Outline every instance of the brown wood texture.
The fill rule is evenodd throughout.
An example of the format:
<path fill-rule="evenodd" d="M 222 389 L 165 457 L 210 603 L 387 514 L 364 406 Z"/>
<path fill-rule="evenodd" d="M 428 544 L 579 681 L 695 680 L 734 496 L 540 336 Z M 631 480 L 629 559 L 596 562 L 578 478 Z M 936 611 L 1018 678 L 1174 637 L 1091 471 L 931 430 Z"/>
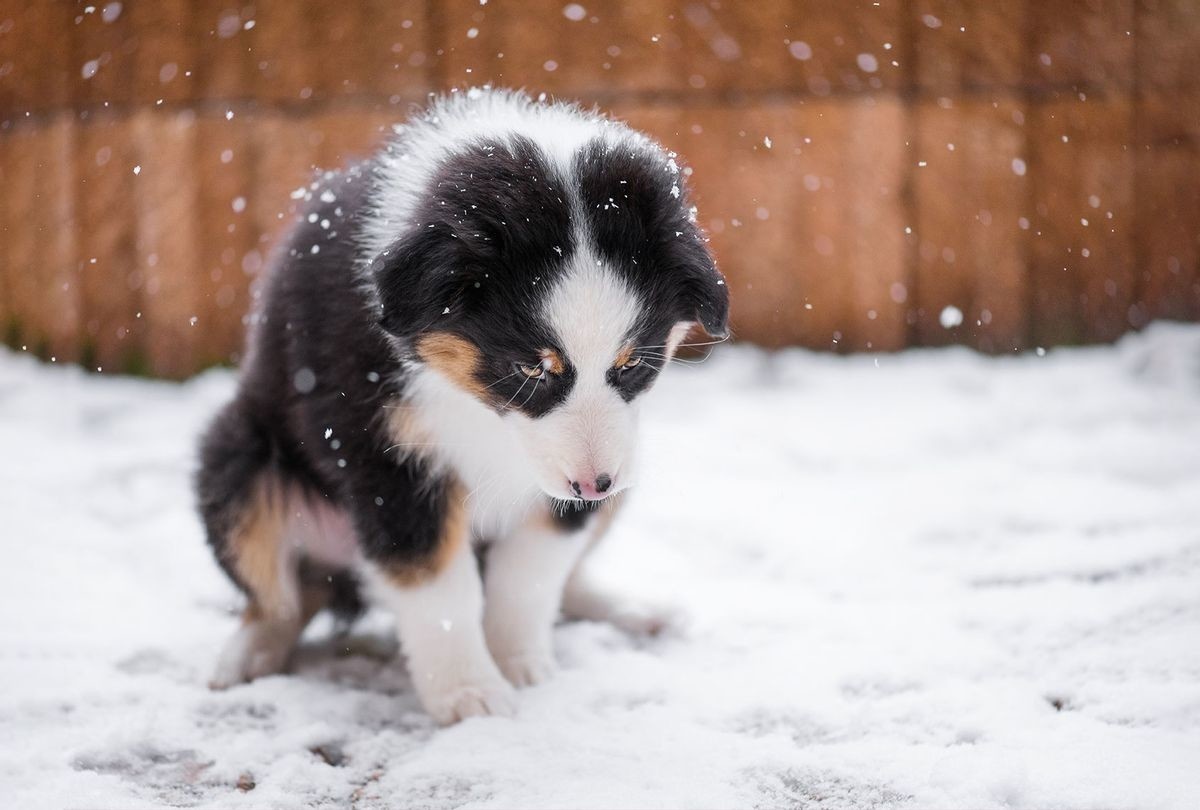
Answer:
<path fill-rule="evenodd" d="M 987 351 L 1007 351 L 1023 346 L 1028 328 L 1028 227 L 1021 227 L 1029 212 L 1028 152 L 1021 104 L 1010 99 L 1003 103 L 969 100 L 950 105 L 926 101 L 917 110 L 918 166 L 915 172 L 918 312 L 917 337 L 924 346 L 963 342 Z M 945 326 L 940 315 L 949 306 L 962 313 L 962 324 Z"/>
<path fill-rule="evenodd" d="M 136 219 L 134 203 L 138 165 L 138 157 L 132 119 L 103 113 L 90 115 L 79 127 L 73 156 L 75 171 L 75 216 L 79 278 L 82 297 L 83 340 L 82 357 L 87 366 L 115 368 L 138 367 L 144 362 L 143 325 L 138 315 L 142 307 L 144 279 L 136 264 Z"/>
<path fill-rule="evenodd" d="M 40 355 L 175 377 L 238 358 L 255 283 L 296 207 L 289 193 L 323 171 L 366 156 L 426 93 L 491 82 L 599 104 L 676 149 L 690 171 L 700 216 L 732 291 L 735 336 L 769 346 L 801 345 L 843 351 L 961 343 L 990 352 L 1114 338 L 1159 316 L 1200 320 L 1200 5 L 1189 0 L 755 0 L 578 0 L 385 0 L 125 1 L 0 0 L 0 335 Z M 962 312 L 962 323 L 942 322 L 948 306 Z"/>
<path fill-rule="evenodd" d="M 21 112 L 64 104 L 73 98 L 73 76 L 78 76 L 80 68 L 73 56 L 71 34 L 75 15 L 71 4 L 17 0 L 0 0 L 0 110 Z"/>
<path fill-rule="evenodd" d="M 1137 27 L 1135 41 L 1137 81 L 1142 91 L 1150 94 L 1181 89 L 1200 90 L 1200 9 L 1194 0 L 1138 0 L 1135 10 Z"/>
<path fill-rule="evenodd" d="M 138 34 L 138 42 L 134 53 L 133 96 L 140 105 L 157 105 L 160 100 L 164 103 L 185 102 L 196 97 L 200 79 L 200 54 L 206 54 L 203 40 L 196 32 L 205 17 L 191 18 L 189 11 L 196 7 L 191 0 L 156 0 L 152 2 L 127 3 L 123 11 Z"/>
<path fill-rule="evenodd" d="M 732 327 L 738 337 L 771 346 L 799 344 L 839 349 L 898 348 L 904 345 L 904 306 L 892 299 L 892 286 L 908 282 L 903 246 L 904 215 L 901 200 L 903 148 L 903 110 L 897 101 L 864 98 L 726 108 L 688 108 L 681 112 L 634 108 L 617 112 L 683 155 L 695 170 L 692 183 L 703 226 L 708 230 L 735 299 Z M 719 171 L 704 171 L 704 166 L 720 166 Z"/>
<path fill-rule="evenodd" d="M 6 338 L 44 358 L 72 360 L 81 357 L 81 288 L 73 228 L 75 128 L 69 116 L 57 116 L 39 127 L 25 122 L 9 130 L 0 141 L 0 161 L 5 179 L 4 269 L 7 318 Z"/>
<path fill-rule="evenodd" d="M 1134 0 L 1057 0 L 1046 2 L 1031 1 L 1028 5 L 1030 46 L 1026 59 L 1027 75 L 1030 81 L 1053 92 L 1074 93 L 1080 90 L 1104 89 L 1110 92 L 1128 92 L 1133 85 L 1134 25 Z"/>
<path fill-rule="evenodd" d="M 628 92 L 678 91 L 686 87 L 676 4 L 657 0 L 631 4 L 614 0 L 570 4 L 556 0 L 533 0 L 520 5 L 495 3 L 481 4 L 476 0 L 454 0 L 440 5 L 440 37 L 445 53 L 441 63 L 447 85 L 464 86 L 489 82 L 526 87 L 534 92 L 606 97 L 616 88 Z"/>
<path fill-rule="evenodd" d="M 1030 176 L 1033 187 L 1031 282 L 1033 294 L 1033 338 L 1040 345 L 1114 339 L 1130 328 L 1129 310 L 1134 298 L 1133 124 L 1131 103 L 1125 100 L 1108 102 L 1058 101 L 1037 105 L 1030 110 Z"/>
<path fill-rule="evenodd" d="M 150 368 L 170 376 L 185 375 L 202 355 L 198 352 L 203 326 L 190 321 L 202 309 L 201 286 L 203 278 L 196 254 L 200 246 L 195 205 L 201 176 L 195 161 L 197 133 L 192 112 L 141 111 L 132 119 L 141 172 L 137 175 L 135 192 L 137 229 L 136 262 L 143 279 L 141 317 L 148 335 L 145 350 Z"/>
<path fill-rule="evenodd" d="M 1181 98 L 1153 97 L 1141 101 L 1136 156 L 1136 186 L 1138 198 L 1135 244 L 1138 258 L 1136 285 L 1138 308 L 1133 314 L 1138 326 L 1151 318 L 1200 319 L 1200 88 Z"/>
<path fill-rule="evenodd" d="M 1012 89 L 1021 86 L 1027 55 L 1027 30 L 1029 9 L 1027 3 L 1008 0 L 997 2 L 976 2 L 972 0 L 916 0 L 912 8 L 910 20 L 914 41 L 915 81 L 922 90 L 942 94 Z"/>

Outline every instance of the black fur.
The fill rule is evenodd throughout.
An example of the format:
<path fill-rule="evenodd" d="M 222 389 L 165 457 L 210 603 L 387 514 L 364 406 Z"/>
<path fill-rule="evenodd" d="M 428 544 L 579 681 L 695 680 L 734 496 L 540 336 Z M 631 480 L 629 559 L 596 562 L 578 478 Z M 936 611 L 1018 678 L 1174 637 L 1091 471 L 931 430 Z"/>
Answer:
<path fill-rule="evenodd" d="M 583 528 L 601 507 L 603 502 L 597 501 L 578 501 L 574 502 L 564 502 L 552 508 L 553 523 L 565 531 L 572 532 Z"/>
<path fill-rule="evenodd" d="M 236 399 L 215 420 L 203 440 L 197 488 L 209 539 L 221 561 L 227 558 L 225 543 L 255 481 L 266 475 L 276 487 L 295 486 L 311 499 L 322 499 L 349 512 L 366 557 L 391 564 L 419 564 L 437 548 L 448 481 L 433 475 L 417 459 L 398 462 L 381 427 L 385 407 L 401 391 L 394 379 L 397 368 L 384 335 L 370 323 L 367 299 L 352 275 L 356 246 L 351 236 L 364 202 L 367 174 L 360 167 L 334 176 L 314 191 L 316 222 L 300 219 L 263 290 L 263 305 L 253 327 L 251 347 Z M 333 203 L 319 201 L 326 189 L 334 195 Z"/>
<path fill-rule="evenodd" d="M 729 299 L 697 227 L 690 220 L 679 176 L 664 170 L 661 156 L 647 147 L 610 149 L 597 140 L 577 156 L 570 177 L 558 176 L 532 141 L 516 138 L 475 144 L 445 161 L 421 202 L 416 223 L 398 231 L 396 241 L 369 265 L 376 299 L 353 268 L 361 260 L 358 234 L 372 211 L 370 195 L 378 166 L 368 163 L 328 176 L 312 189 L 312 201 L 274 261 L 263 290 L 236 399 L 218 415 L 203 439 L 196 492 L 209 540 L 224 569 L 237 581 L 228 556 L 227 541 L 258 481 L 290 489 L 348 512 L 365 557 L 389 565 L 419 565 L 435 551 L 453 482 L 415 457 L 388 451 L 387 410 L 403 394 L 406 372 L 397 358 L 423 334 L 446 331 L 479 347 L 482 360 L 474 372 L 496 408 L 517 407 L 532 418 L 547 414 L 567 396 L 575 379 L 571 366 L 524 391 L 514 364 L 536 365 L 540 349 L 557 349 L 554 337 L 536 317 L 541 301 L 576 250 L 568 187 L 584 202 L 585 228 L 604 259 L 620 271 L 646 304 L 646 314 L 629 339 L 650 352 L 633 369 L 610 371 L 609 381 L 627 401 L 645 391 L 664 365 L 659 353 L 676 321 L 697 320 L 713 335 L 725 334 Z M 578 528 L 595 510 L 591 505 L 556 513 L 563 530 Z M 343 577 L 337 584 L 345 603 L 352 588 Z"/>
<path fill-rule="evenodd" d="M 604 259 L 620 271 L 642 295 L 656 321 L 645 324 L 647 333 L 665 332 L 678 321 L 697 320 L 709 334 L 719 338 L 727 334 L 728 292 L 705 244 L 705 238 L 688 213 L 680 174 L 665 170 L 653 154 L 614 147 L 597 138 L 577 156 L 575 167 L 591 234 Z"/>
<path fill-rule="evenodd" d="M 395 336 L 408 339 L 430 330 L 449 332 L 487 349 L 476 375 L 498 410 L 513 406 L 533 417 L 541 416 L 566 399 L 574 382 L 573 370 L 521 389 L 526 379 L 515 373 L 514 363 L 537 365 L 540 349 L 555 348 L 553 336 L 535 316 L 538 302 L 575 250 L 563 179 L 556 177 L 533 143 L 518 136 L 510 148 L 500 143 L 482 143 L 460 154 L 442 168 L 411 232 L 391 246 L 372 269 L 382 299 L 382 325 Z"/>

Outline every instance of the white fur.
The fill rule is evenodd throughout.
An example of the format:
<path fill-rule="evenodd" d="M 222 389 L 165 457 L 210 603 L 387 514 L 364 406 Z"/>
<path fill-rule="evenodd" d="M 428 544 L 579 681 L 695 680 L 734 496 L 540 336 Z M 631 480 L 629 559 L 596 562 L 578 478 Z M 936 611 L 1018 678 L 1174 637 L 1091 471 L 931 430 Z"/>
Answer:
<path fill-rule="evenodd" d="M 504 675 L 516 686 L 527 686 L 546 680 L 556 669 L 552 646 L 552 628 L 558 616 L 564 585 L 586 544 L 588 532 L 582 531 L 568 535 L 547 525 L 543 517 L 541 524 L 527 525 L 514 535 L 500 539 L 489 549 L 487 561 L 485 631 L 489 649 Z"/>
<path fill-rule="evenodd" d="M 480 535 L 493 536 L 510 531 L 530 509 L 543 503 L 535 470 L 515 435 L 496 412 L 431 368 L 416 367 L 408 382 L 407 396 L 400 407 L 411 408 L 423 445 L 415 449 L 426 454 L 439 464 L 449 467 L 468 489 L 467 506 L 473 528 Z M 424 447 L 425 439 L 435 447 Z"/>
<path fill-rule="evenodd" d="M 461 538 L 452 559 L 432 578 L 411 586 L 399 586 L 368 563 L 362 566 L 364 580 L 375 601 L 391 609 L 395 614 L 401 643 L 415 689 L 427 711 L 440 723 L 448 723 L 478 715 L 511 715 L 516 707 L 512 687 L 505 681 L 488 652 L 482 629 L 483 594 L 474 553 L 465 538 Z"/>
<path fill-rule="evenodd" d="M 567 272 L 548 297 L 542 316 L 557 336 L 567 361 L 576 368 L 575 382 L 565 402 L 541 418 L 531 419 L 515 410 L 506 415 L 506 420 L 512 422 L 528 456 L 534 461 L 543 491 L 562 499 L 572 498 L 571 481 L 594 481 L 599 474 L 608 474 L 614 481 L 613 493 L 627 486 L 633 475 L 633 454 L 637 425 L 637 405 L 625 402 L 606 379 L 642 309 L 642 303 L 623 280 L 594 256 L 582 240 Z"/>

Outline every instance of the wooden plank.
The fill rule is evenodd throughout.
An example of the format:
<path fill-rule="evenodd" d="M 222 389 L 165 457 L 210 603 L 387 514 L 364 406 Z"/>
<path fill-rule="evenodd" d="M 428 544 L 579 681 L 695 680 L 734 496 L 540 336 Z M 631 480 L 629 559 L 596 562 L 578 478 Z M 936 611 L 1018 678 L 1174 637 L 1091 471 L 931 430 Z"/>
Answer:
<path fill-rule="evenodd" d="M 902 24 L 904 5 L 900 0 L 849 3 L 838 0 L 812 0 L 794 3 L 687 3 L 680 9 L 682 52 L 689 86 L 701 90 L 751 92 L 801 90 L 818 96 L 896 89 L 905 85 L 908 67 L 907 45 Z"/>
<path fill-rule="evenodd" d="M 160 98 L 165 102 L 177 102 L 191 100 L 199 96 L 199 70 L 202 63 L 197 45 L 202 40 L 195 33 L 193 3 L 189 0 L 156 0 L 150 3 L 127 3 L 125 11 L 138 39 L 135 60 L 133 96 L 141 104 L 155 104 Z"/>
<path fill-rule="evenodd" d="M 391 134 L 391 126 L 396 120 L 396 116 L 388 112 L 360 111 L 340 111 L 320 114 L 308 118 L 307 125 L 319 135 L 314 158 L 317 168 L 323 171 L 335 171 L 368 158 L 382 145 L 387 136 Z"/>
<path fill-rule="evenodd" d="M 70 116 L 64 115 L 12 128 L 6 137 L 4 160 L 7 198 L 21 202 L 11 206 L 5 236 L 10 316 L 15 327 L 12 337 L 43 358 L 69 361 L 79 356 L 79 291 L 72 226 L 72 182 L 73 124 Z"/>
<path fill-rule="evenodd" d="M 1129 328 L 1129 309 L 1134 296 L 1132 104 L 1123 101 L 1063 101 L 1035 105 L 1029 110 L 1030 152 L 1029 174 L 1033 195 L 1031 273 L 1033 300 L 1033 333 L 1036 344 L 1044 346 L 1093 340 L 1113 340 Z"/>
<path fill-rule="evenodd" d="M 1015 350 L 1025 345 L 1028 326 L 1028 294 L 1026 268 L 1029 231 L 1019 225 L 1029 212 L 1029 191 L 1025 165 L 1028 157 L 1020 103 L 1010 101 L 1000 104 L 967 100 L 948 107 L 936 102 L 923 103 L 917 108 L 918 142 L 914 186 L 916 213 L 918 321 L 915 334 L 922 345 L 965 343 L 987 352 Z M 943 325 L 942 314 L 946 310 L 948 323 L 954 312 L 950 306 L 962 313 L 961 324 Z"/>
<path fill-rule="evenodd" d="M 243 8 L 223 0 L 196 0 L 190 14 L 190 26 L 197 55 L 194 71 L 199 98 L 233 102 L 250 96 L 255 85 L 255 61 L 253 47 L 257 36 L 255 32 L 259 23 L 250 7 Z M 308 17 L 302 12 L 294 11 L 293 16 L 303 19 Z M 303 58 L 314 59 L 314 53 L 304 51 Z M 252 29 L 246 26 L 253 21 Z"/>
<path fill-rule="evenodd" d="M 74 19 L 75 25 L 69 29 L 73 53 L 72 98 L 76 103 L 107 104 L 111 105 L 128 102 L 132 97 L 135 54 L 138 44 L 129 15 L 125 13 L 124 4 L 119 2 L 98 2 L 94 4 L 74 4 L 77 14 Z M 59 31 L 61 37 L 67 31 Z"/>
<path fill-rule="evenodd" d="M 1136 326 L 1153 318 L 1200 319 L 1200 168 L 1200 51 L 1195 46 L 1200 36 L 1200 6 L 1186 0 L 1138 0 L 1137 82 L 1141 95 L 1137 103 L 1138 144 L 1136 153 L 1137 209 L 1136 243 L 1138 259 Z"/>
<path fill-rule="evenodd" d="M 422 0 L 363 0 L 366 30 L 386 32 L 386 36 L 368 35 L 359 46 L 366 57 L 365 74 L 358 80 L 364 91 L 402 112 L 404 103 L 421 99 L 428 92 L 434 89 L 433 68 L 437 57 L 430 46 L 438 47 L 434 35 L 430 5 Z"/>
<path fill-rule="evenodd" d="M 48 354 L 49 347 L 38 346 L 42 339 L 30 326 L 38 305 L 36 301 L 36 276 L 34 270 L 36 251 L 36 236 L 26 219 L 25 204 L 16 202 L 31 200 L 36 192 L 36 146 L 41 135 L 32 123 L 19 121 L 3 130 L 0 142 L 0 173 L 3 177 L 4 227 L 0 258 L 3 262 L 4 293 L 4 336 L 6 341 L 17 347 L 25 346 L 39 354 Z"/>
<path fill-rule="evenodd" d="M 304 101 L 312 98 L 321 60 L 315 59 L 311 43 L 313 37 L 308 14 L 298 13 L 292 0 L 258 0 L 255 5 L 255 26 L 247 34 L 254 77 L 252 85 L 254 95 L 260 101 L 289 102 Z"/>
<path fill-rule="evenodd" d="M 75 62 L 69 40 L 75 14 L 71 3 L 32 3 L 27 0 L 0 0 L 0 120 L 17 113 L 50 108 L 67 102 L 80 68 Z"/>
<path fill-rule="evenodd" d="M 241 117 L 205 116 L 197 119 L 194 160 L 203 182 L 199 184 L 196 203 L 199 250 L 198 284 L 200 291 L 197 316 L 197 360 L 202 365 L 232 362 L 243 345 L 243 317 L 249 306 L 249 275 L 246 268 L 254 269 L 254 259 L 246 257 L 257 248 L 258 232 L 250 209 L 255 155 L 253 122 Z"/>
<path fill-rule="evenodd" d="M 42 330 L 54 355 L 62 359 L 73 360 L 79 357 L 82 328 L 82 289 L 79 282 L 80 267 L 77 236 L 74 229 L 77 204 L 75 193 L 77 186 L 72 157 L 77 148 L 76 121 L 71 113 L 60 113 L 43 120 L 39 145 L 39 188 L 34 198 L 39 246 L 39 268 L 47 282 L 41 288 L 42 311 L 47 313 Z"/>
<path fill-rule="evenodd" d="M 200 310 L 200 243 L 195 222 L 204 213 L 197 210 L 197 187 L 199 180 L 194 154 L 195 131 L 192 112 L 144 111 L 135 114 L 132 124 L 142 170 L 135 184 L 137 231 L 136 249 L 138 266 L 144 278 L 141 317 L 145 329 L 147 361 L 152 374 L 178 379 L 196 370 L 199 331 L 209 324 L 193 325 L 192 319 Z"/>
<path fill-rule="evenodd" d="M 0 194 L 0 343 L 19 347 L 19 328 L 12 300 L 13 293 L 10 287 L 10 275 L 15 274 L 8 254 L 14 229 L 18 226 L 18 206 L 10 193 Z M 11 125 L 0 127 L 0 187 L 11 191 L 13 180 L 12 174 L 19 156 L 15 155 L 9 132 Z M 10 161 L 15 165 L 12 169 L 9 165 Z"/>
<path fill-rule="evenodd" d="M 1021 86 L 1026 55 L 1027 0 L 992 0 L 983 3 L 966 0 L 916 0 L 910 25 L 915 38 L 913 53 L 917 87 L 927 93 L 947 94 L 985 90 L 1017 89 Z"/>
<path fill-rule="evenodd" d="M 905 345 L 907 305 L 893 296 L 897 285 L 909 284 L 904 244 L 905 215 L 901 194 L 904 173 L 903 112 L 898 101 L 861 98 L 807 103 L 784 103 L 730 107 L 693 105 L 675 112 L 658 108 L 619 108 L 618 113 L 680 153 L 694 171 L 692 183 L 702 225 L 708 230 L 717 259 L 730 281 L 734 330 L 737 337 L 770 346 L 800 345 L 829 349 L 896 349 Z"/>
<path fill-rule="evenodd" d="M 143 278 L 137 265 L 135 216 L 132 204 L 138 161 L 131 123 L 119 117 L 91 115 L 78 131 L 78 146 L 74 153 L 78 250 L 82 268 L 80 278 L 84 329 L 82 359 L 89 368 L 101 367 L 107 370 L 143 370 L 145 362 L 141 320 L 136 315 L 141 309 Z"/>
<path fill-rule="evenodd" d="M 1155 93 L 1175 89 L 1200 89 L 1200 24 L 1200 5 L 1193 0 L 1138 0 L 1137 17 L 1137 76 L 1139 87 L 1143 92 Z"/>
<path fill-rule="evenodd" d="M 243 266 L 252 282 L 260 275 L 278 246 L 283 232 L 292 221 L 298 209 L 298 201 L 292 194 L 310 182 L 314 175 L 318 140 L 312 130 L 295 119 L 278 114 L 265 114 L 254 118 L 251 133 L 254 158 L 252 165 L 252 193 L 248 198 L 248 208 L 257 240 Z"/>
<path fill-rule="evenodd" d="M 474 0 L 455 0 L 440 6 L 442 65 L 447 84 L 460 87 L 488 82 L 524 87 L 536 94 L 542 91 L 597 101 L 632 92 L 687 89 L 677 24 L 673 18 L 676 4 L 665 0 L 630 3 L 613 0 L 566 3 L 559 0 L 533 0 L 519 4 L 491 3 L 484 5 Z"/>
<path fill-rule="evenodd" d="M 1194 92 L 1148 97 L 1138 103 L 1139 130 L 1137 154 L 1137 218 L 1136 237 L 1138 264 L 1136 325 L 1153 318 L 1200 320 L 1200 182 L 1200 93 Z"/>
<path fill-rule="evenodd" d="M 1106 89 L 1110 91 L 1128 91 L 1132 86 L 1134 39 L 1132 35 L 1134 25 L 1133 0 L 1060 0 L 1052 3 L 1030 2 L 1030 56 L 1027 60 L 1027 79 L 1037 86 L 1053 93 L 1063 92 L 1073 96 L 1078 89 Z"/>
<path fill-rule="evenodd" d="M 363 92 L 364 82 L 370 68 L 369 43 L 379 39 L 373 22 L 367 15 L 367 9 L 359 3 L 320 2 L 313 4 L 311 15 L 311 46 L 314 52 L 322 53 L 321 68 L 314 76 L 314 98 L 319 100 L 358 95 Z"/>

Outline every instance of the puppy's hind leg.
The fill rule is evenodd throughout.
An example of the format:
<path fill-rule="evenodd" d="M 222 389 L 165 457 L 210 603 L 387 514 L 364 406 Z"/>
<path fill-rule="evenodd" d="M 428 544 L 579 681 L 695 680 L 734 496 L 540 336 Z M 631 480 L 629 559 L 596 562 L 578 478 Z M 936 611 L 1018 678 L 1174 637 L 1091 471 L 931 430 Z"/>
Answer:
<path fill-rule="evenodd" d="M 282 670 L 306 622 L 319 607 L 318 594 L 306 595 L 300 585 L 297 554 L 286 542 L 287 492 L 271 465 L 270 441 L 236 401 L 222 412 L 204 438 L 197 486 L 200 510 L 214 554 L 225 571 L 249 599 L 240 628 L 225 646 L 209 685 L 223 688 Z"/>
<path fill-rule="evenodd" d="M 265 480 L 259 483 L 244 505 L 234 529 L 225 541 L 227 564 L 246 593 L 249 601 L 242 618 L 242 625 L 223 649 L 210 684 L 213 688 L 223 688 L 282 671 L 302 631 L 312 617 L 325 603 L 327 592 L 313 586 L 301 587 L 297 554 L 287 544 L 284 532 L 286 521 L 285 495 Z"/>

